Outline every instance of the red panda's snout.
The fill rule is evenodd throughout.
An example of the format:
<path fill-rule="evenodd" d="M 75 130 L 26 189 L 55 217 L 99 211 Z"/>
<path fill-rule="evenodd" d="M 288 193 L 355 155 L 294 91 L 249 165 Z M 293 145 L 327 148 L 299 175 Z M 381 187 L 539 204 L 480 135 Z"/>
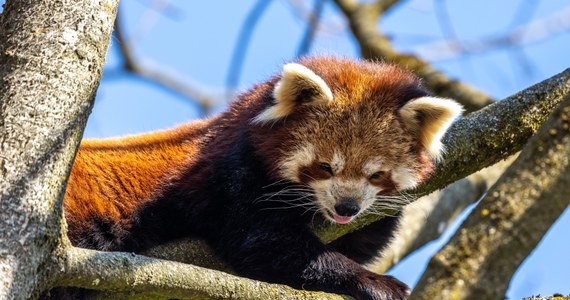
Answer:
<path fill-rule="evenodd" d="M 350 222 L 360 211 L 360 202 L 352 198 L 346 198 L 348 199 L 343 199 L 338 202 L 334 207 L 335 213 L 337 214 L 333 215 L 333 220 L 341 224 Z"/>
<path fill-rule="evenodd" d="M 343 199 L 337 203 L 334 207 L 336 214 L 342 217 L 352 217 L 359 213 L 360 209 L 360 205 L 358 201 L 354 199 L 350 198 L 346 198 L 348 199 Z"/>
<path fill-rule="evenodd" d="M 346 178 L 342 176 L 336 175 L 328 178 L 323 178 L 310 181 L 306 183 L 314 192 L 314 201 L 320 212 L 326 219 L 335 223 L 344 224 L 351 222 L 359 215 L 363 213 L 376 212 L 375 207 L 381 193 L 387 189 L 380 185 L 374 185 L 367 177 L 363 176 L 359 178 Z"/>
<path fill-rule="evenodd" d="M 398 170 L 381 175 L 386 178 L 380 180 L 374 177 L 366 176 L 359 178 L 353 178 L 347 179 L 340 176 L 332 176 L 331 178 L 314 180 L 307 183 L 314 191 L 314 198 L 315 204 L 326 219 L 335 223 L 346 224 L 354 220 L 358 215 L 365 214 L 374 214 L 385 215 L 385 210 L 399 210 L 405 205 L 409 203 L 409 199 L 404 195 L 398 193 L 401 182 L 393 182 L 391 174 L 398 173 Z"/>

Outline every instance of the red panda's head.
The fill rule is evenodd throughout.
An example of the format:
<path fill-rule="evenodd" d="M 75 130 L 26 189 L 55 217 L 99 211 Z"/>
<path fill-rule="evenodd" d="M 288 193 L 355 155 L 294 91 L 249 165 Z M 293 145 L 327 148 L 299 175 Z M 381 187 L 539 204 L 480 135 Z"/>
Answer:
<path fill-rule="evenodd" d="M 400 191 L 412 188 L 424 180 L 432 170 L 434 161 L 440 158 L 444 150 L 440 140 L 454 119 L 462 113 L 462 107 L 453 100 L 431 97 L 422 87 L 418 78 L 406 71 L 388 64 L 356 61 L 329 57 L 303 59 L 297 63 L 285 64 L 280 76 L 270 85 L 272 97 L 268 97 L 250 120 L 258 154 L 273 171 L 275 178 L 289 180 L 311 190 L 318 210 L 329 220 L 339 223 L 348 223 L 361 212 L 378 208 L 397 208 L 402 205 L 402 199 L 392 196 Z"/>

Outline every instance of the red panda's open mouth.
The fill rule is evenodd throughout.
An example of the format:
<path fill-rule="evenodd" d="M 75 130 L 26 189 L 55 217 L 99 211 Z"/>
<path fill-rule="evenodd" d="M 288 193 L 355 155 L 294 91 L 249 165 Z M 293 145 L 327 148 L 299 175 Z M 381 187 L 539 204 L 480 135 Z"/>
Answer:
<path fill-rule="evenodd" d="M 354 217 L 347 217 L 335 215 L 333 215 L 333 217 L 334 221 L 340 224 L 346 224 L 352 221 Z"/>
<path fill-rule="evenodd" d="M 347 217 L 343 216 L 340 216 L 327 210 L 326 210 L 324 214 L 326 218 L 337 223 L 342 224 L 346 224 L 350 222 L 354 219 L 354 216 Z"/>

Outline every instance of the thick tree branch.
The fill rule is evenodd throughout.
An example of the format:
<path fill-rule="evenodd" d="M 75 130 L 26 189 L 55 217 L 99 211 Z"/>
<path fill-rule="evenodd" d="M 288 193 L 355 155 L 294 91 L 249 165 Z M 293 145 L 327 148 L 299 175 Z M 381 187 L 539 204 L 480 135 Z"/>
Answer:
<path fill-rule="evenodd" d="M 221 272 L 181 263 L 163 260 L 122 252 L 106 252 L 70 247 L 66 251 L 65 276 L 59 279 L 58 285 L 79 287 L 97 290 L 120 292 L 129 292 L 124 294 L 96 294 L 94 298 L 116 298 L 167 299 L 173 298 L 182 299 L 229 299 L 258 300 L 273 299 L 347 299 L 343 296 L 319 292 L 299 291 L 283 285 L 271 284 L 247 279 Z"/>
<path fill-rule="evenodd" d="M 546 122 L 524 148 L 519 157 L 498 181 L 467 219 L 451 240 L 432 260 L 413 293 L 412 298 L 431 299 L 496 299 L 503 298 L 511 278 L 518 267 L 540 241 L 545 233 L 570 203 L 570 99 L 568 95 Z"/>
<path fill-rule="evenodd" d="M 400 53 L 393 48 L 388 38 L 381 33 L 377 27 L 378 19 L 385 10 L 385 6 L 378 4 L 384 2 L 370 3 L 364 3 L 360 4 L 354 0 L 334 0 L 348 20 L 351 30 L 360 46 L 362 56 L 367 59 L 382 60 L 398 64 L 413 71 L 423 78 L 426 86 L 438 95 L 455 99 L 465 106 L 467 112 L 473 112 L 495 101 L 489 96 L 467 85 L 456 80 L 451 79 L 441 72 L 437 70 L 428 63 L 413 55 L 408 55 Z M 386 1 L 391 3 L 396 1 Z"/>

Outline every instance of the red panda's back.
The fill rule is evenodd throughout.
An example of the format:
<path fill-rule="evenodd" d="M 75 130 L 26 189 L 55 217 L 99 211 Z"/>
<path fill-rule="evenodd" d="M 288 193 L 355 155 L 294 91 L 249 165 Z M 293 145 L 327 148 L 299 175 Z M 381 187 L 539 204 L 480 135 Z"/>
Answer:
<path fill-rule="evenodd" d="M 210 121 L 196 121 L 168 130 L 114 139 L 92 140 L 83 141 L 78 152 L 70 175 L 64 200 L 64 209 L 68 227 L 68 235 L 73 244 L 82 245 L 82 239 L 94 230 L 98 220 L 106 220 L 128 231 L 132 215 L 136 209 L 152 200 L 169 179 L 178 175 L 182 168 L 192 163 L 206 134 Z"/>

